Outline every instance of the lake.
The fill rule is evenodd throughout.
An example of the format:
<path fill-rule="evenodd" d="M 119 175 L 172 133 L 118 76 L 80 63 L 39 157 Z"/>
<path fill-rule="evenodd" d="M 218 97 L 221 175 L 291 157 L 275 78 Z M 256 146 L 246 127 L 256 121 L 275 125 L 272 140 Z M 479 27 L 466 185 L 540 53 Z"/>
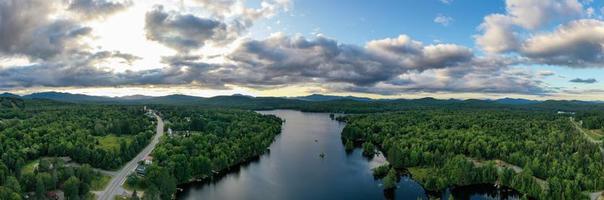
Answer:
<path fill-rule="evenodd" d="M 307 113 L 290 110 L 275 110 L 273 111 L 263 111 L 259 113 L 275 115 L 285 120 L 281 133 L 270 146 L 270 151 L 262 155 L 257 159 L 243 165 L 212 182 L 194 183 L 183 185 L 184 191 L 177 193 L 177 199 L 188 200 L 238 200 L 242 199 L 255 200 L 289 200 L 376 199 L 385 199 L 380 180 L 374 180 L 371 169 L 384 163 L 385 159 L 381 154 L 371 159 L 364 158 L 360 149 L 347 153 L 344 148 L 340 136 L 345 124 L 331 119 L 327 113 Z M 455 197 L 477 200 L 488 199 L 499 199 L 506 196 L 502 196 L 500 191 L 494 188 L 483 185 L 452 190 Z M 408 177 L 402 177 L 393 198 L 398 199 L 427 199 L 426 191 L 416 182 Z M 509 199 L 517 199 L 517 193 L 506 194 Z M 326 155 L 322 159 L 321 154 Z"/>

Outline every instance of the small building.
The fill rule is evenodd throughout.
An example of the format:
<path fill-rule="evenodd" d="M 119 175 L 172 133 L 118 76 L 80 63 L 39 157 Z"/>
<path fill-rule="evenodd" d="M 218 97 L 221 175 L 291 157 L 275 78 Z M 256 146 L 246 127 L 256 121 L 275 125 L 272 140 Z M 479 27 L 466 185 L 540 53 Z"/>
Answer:
<path fill-rule="evenodd" d="M 173 137 L 173 130 L 170 128 L 169 127 L 167 133 L 168 131 L 168 136 L 171 137 Z"/>
<path fill-rule="evenodd" d="M 135 172 L 139 175 L 144 176 L 146 174 L 146 170 L 147 166 L 144 164 L 139 164 L 135 170 Z"/>
<path fill-rule="evenodd" d="M 575 112 L 571 112 L 561 111 L 557 111 L 557 114 L 560 115 L 575 115 Z"/>
<path fill-rule="evenodd" d="M 51 200 L 63 200 L 65 199 L 64 192 L 60 190 L 56 190 L 54 191 L 49 191 L 46 193 L 46 197 Z"/>
<path fill-rule="evenodd" d="M 143 164 L 146 165 L 151 165 L 153 161 L 153 157 L 151 156 L 146 156 L 143 160 Z"/>

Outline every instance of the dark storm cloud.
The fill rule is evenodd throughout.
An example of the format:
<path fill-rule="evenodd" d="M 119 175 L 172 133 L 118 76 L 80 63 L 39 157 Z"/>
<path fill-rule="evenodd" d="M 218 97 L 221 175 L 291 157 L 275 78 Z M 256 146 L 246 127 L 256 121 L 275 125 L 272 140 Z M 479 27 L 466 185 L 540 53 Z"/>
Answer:
<path fill-rule="evenodd" d="M 284 36 L 275 36 L 266 40 L 245 42 L 230 55 L 229 59 L 235 61 L 236 67 L 227 71 L 232 77 L 227 78 L 232 81 L 257 85 L 274 85 L 313 80 L 329 82 L 349 82 L 360 85 L 368 85 L 382 80 L 386 80 L 399 70 L 394 66 L 388 66 L 384 63 L 377 61 L 362 48 L 351 45 L 339 44 L 333 40 L 322 37 L 312 40 L 299 37 L 292 38 Z"/>
<path fill-rule="evenodd" d="M 596 83 L 597 81 L 596 79 L 592 78 L 586 79 L 577 78 L 570 80 L 570 82 L 575 83 L 591 84 Z"/>
<path fill-rule="evenodd" d="M 127 63 L 132 62 L 140 58 L 136 56 L 115 51 L 102 51 L 97 53 L 81 52 L 75 52 L 69 55 L 69 58 L 63 58 L 64 62 L 44 62 L 39 64 L 6 68 L 4 69 L 0 68 L 0 88 L 6 89 L 15 88 L 40 87 L 82 87 L 105 86 L 148 85 L 176 85 L 185 84 L 202 86 L 208 88 L 221 89 L 225 89 L 224 83 L 214 74 L 207 74 L 211 70 L 221 66 L 199 62 L 194 60 L 186 62 L 178 61 L 181 63 L 174 62 L 173 65 L 159 69 L 136 71 L 126 70 L 123 72 L 116 72 L 110 68 L 104 66 L 103 62 L 112 59 L 117 59 Z"/>
<path fill-rule="evenodd" d="M 100 85 L 104 86 L 124 84 L 129 85 L 160 84 L 195 84 L 213 88 L 223 88 L 230 84 L 258 88 L 269 88 L 308 83 L 330 84 L 335 83 L 343 83 L 361 87 L 369 87 L 381 82 L 389 81 L 404 73 L 413 72 L 420 73 L 426 70 L 455 67 L 473 60 L 473 55 L 468 49 L 452 45 L 431 45 L 425 46 L 413 41 L 377 41 L 366 47 L 344 44 L 322 36 L 314 39 L 276 35 L 264 40 L 251 40 L 243 43 L 233 52 L 227 56 L 230 64 L 211 64 L 203 61 L 202 56 L 182 55 L 164 57 L 161 61 L 169 66 L 161 69 L 138 71 L 128 71 L 108 76 L 112 72 L 92 67 L 100 60 L 117 57 L 131 60 L 117 52 L 100 52 L 93 54 L 82 52 L 66 60 L 71 60 L 52 67 L 67 73 L 52 73 L 54 78 L 35 80 L 36 74 L 44 74 L 47 67 L 35 66 L 5 70 L 3 74 L 8 80 L 13 80 L 11 85 L 31 86 L 30 84 L 41 86 L 65 86 L 70 85 L 81 86 Z M 71 76 L 85 76 L 91 78 L 75 79 Z M 90 68 L 88 69 L 74 70 L 74 68 Z M 406 48 L 409 52 L 400 52 Z M 78 75 L 70 72 L 83 73 Z M 412 43 L 409 47 L 403 47 Z M 106 81 L 96 81 L 106 79 Z"/>
<path fill-rule="evenodd" d="M 523 60 L 507 59 L 500 57 L 475 57 L 468 48 L 448 44 L 424 45 L 405 36 L 397 38 L 373 41 L 364 47 L 339 43 L 334 40 L 320 36 L 314 39 L 307 39 L 303 37 L 290 37 L 282 35 L 275 35 L 263 40 L 252 40 L 242 43 L 228 58 L 230 64 L 210 67 L 205 63 L 198 61 L 202 57 L 194 56 L 177 56 L 164 58 L 164 62 L 175 68 L 188 69 L 197 69 L 184 74 L 195 74 L 192 80 L 203 80 L 216 84 L 231 84 L 262 89 L 295 85 L 318 84 L 328 90 L 342 92 L 355 92 L 384 94 L 388 95 L 409 92 L 483 92 L 496 93 L 545 94 L 552 91 L 544 88 L 536 75 L 529 72 L 513 69 L 508 66 L 524 62 Z"/>
<path fill-rule="evenodd" d="M 116 2 L 104 0 L 72 0 L 69 5 L 68 10 L 78 13 L 81 16 L 87 19 L 91 19 L 102 18 L 106 16 L 110 15 L 123 10 L 132 5 L 132 1 Z"/>
<path fill-rule="evenodd" d="M 68 19 L 50 20 L 49 15 L 54 12 L 60 4 L 54 1 L 38 0 L 6 0 L 0 2 L 0 55 L 10 56 L 15 55 L 22 55 L 34 58 L 48 59 L 71 49 L 83 49 L 78 40 L 80 37 L 88 35 L 91 31 L 91 28 L 80 25 L 76 22 Z"/>
<path fill-rule="evenodd" d="M 228 36 L 227 26 L 223 22 L 215 20 L 202 18 L 189 14 L 181 14 L 174 12 L 165 12 L 162 6 L 158 6 L 154 9 L 146 14 L 145 25 L 146 37 L 150 40 L 156 41 L 176 50 L 185 52 L 203 47 L 207 41 L 215 40 L 217 41 L 226 40 Z"/>
<path fill-rule="evenodd" d="M 423 92 L 431 93 L 438 92 L 447 92 L 458 93 L 462 92 L 471 93 L 509 93 L 520 94 L 547 95 L 554 90 L 545 86 L 533 73 L 519 69 L 508 67 L 512 63 L 496 58 L 476 58 L 472 61 L 468 62 L 463 65 L 444 68 L 436 68 L 423 71 L 410 71 L 399 75 L 389 80 L 381 82 L 373 86 L 358 86 L 347 84 L 337 84 L 329 86 L 331 90 L 339 92 L 355 92 L 388 95 Z"/>

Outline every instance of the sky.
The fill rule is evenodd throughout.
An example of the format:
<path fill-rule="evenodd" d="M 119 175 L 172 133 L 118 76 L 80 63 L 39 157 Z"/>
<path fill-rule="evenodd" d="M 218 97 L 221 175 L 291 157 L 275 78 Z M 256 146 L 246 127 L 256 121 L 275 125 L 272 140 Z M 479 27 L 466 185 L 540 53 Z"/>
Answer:
<path fill-rule="evenodd" d="M 604 100 L 604 0 L 386 0 L 371 1 L 361 0 L 56 0 L 0 0 L 0 91 L 21 94 L 52 91 L 111 96 L 184 94 L 198 96 L 242 94 L 257 96 L 299 96 L 311 94 L 349 95 L 379 98 L 504 98 Z"/>

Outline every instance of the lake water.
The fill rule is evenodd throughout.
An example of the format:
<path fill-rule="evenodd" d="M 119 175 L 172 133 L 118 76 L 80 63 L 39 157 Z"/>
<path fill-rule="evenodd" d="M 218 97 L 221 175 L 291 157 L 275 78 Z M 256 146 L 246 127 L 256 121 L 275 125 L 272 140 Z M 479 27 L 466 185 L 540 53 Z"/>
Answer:
<path fill-rule="evenodd" d="M 270 147 L 270 151 L 261 156 L 257 159 L 236 169 L 213 182 L 188 184 L 183 186 L 184 191 L 178 193 L 176 198 L 186 200 L 320 200 L 344 199 L 348 200 L 361 199 L 385 199 L 380 180 L 374 180 L 371 169 L 384 163 L 384 156 L 377 156 L 371 159 L 364 158 L 360 149 L 356 149 L 351 153 L 346 152 L 340 138 L 340 134 L 345 124 L 329 119 L 329 114 L 321 113 L 307 113 L 289 110 L 276 110 L 274 111 L 263 111 L 259 113 L 275 115 L 285 120 L 281 132 Z M 427 199 L 426 192 L 418 183 L 407 177 L 402 177 L 395 192 L 394 197 L 388 196 L 395 199 Z M 453 195 L 475 200 L 490 199 L 489 194 L 498 194 L 496 189 L 481 191 L 464 188 L 459 195 L 455 189 Z M 322 152 L 325 156 L 321 159 Z"/>

